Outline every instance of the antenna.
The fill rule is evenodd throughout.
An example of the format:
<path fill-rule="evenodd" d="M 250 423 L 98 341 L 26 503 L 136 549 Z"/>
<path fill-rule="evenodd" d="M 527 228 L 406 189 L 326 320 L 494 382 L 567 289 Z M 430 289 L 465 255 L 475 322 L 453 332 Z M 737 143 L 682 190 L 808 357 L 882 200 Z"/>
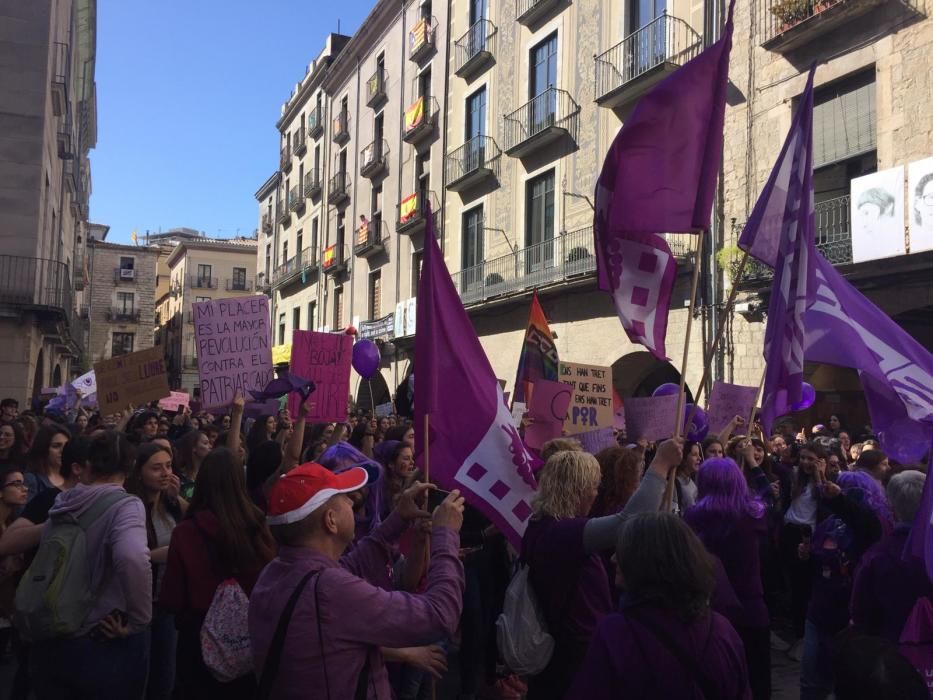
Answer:
<path fill-rule="evenodd" d="M 337 34 L 340 34 L 340 18 L 338 18 L 337 23 Z"/>

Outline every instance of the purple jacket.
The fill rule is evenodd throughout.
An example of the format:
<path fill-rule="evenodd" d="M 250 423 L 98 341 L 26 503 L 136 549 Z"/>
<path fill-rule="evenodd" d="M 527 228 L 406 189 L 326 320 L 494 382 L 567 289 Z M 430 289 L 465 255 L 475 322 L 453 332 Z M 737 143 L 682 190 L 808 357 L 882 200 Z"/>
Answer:
<path fill-rule="evenodd" d="M 147 540 L 144 504 L 136 497 L 128 497 L 112 506 L 87 529 L 87 547 L 93 587 L 97 588 L 96 600 L 87 619 L 78 634 L 87 634 L 103 618 L 116 608 L 127 613 L 132 633 L 142 631 L 151 622 L 152 608 L 152 571 Z M 97 499 L 110 492 L 123 490 L 122 486 L 115 484 L 78 485 L 59 494 L 49 513 L 50 518 L 63 513 L 70 513 L 78 516 L 87 510 Z M 46 529 L 51 526 L 47 520 Z"/>
<path fill-rule="evenodd" d="M 933 587 L 926 574 L 923 560 L 915 558 L 903 560 L 902 555 L 910 530 L 910 524 L 897 524 L 892 532 L 874 545 L 864 554 L 855 575 L 851 601 L 851 618 L 855 625 L 870 635 L 884 637 L 896 643 L 914 604 L 922 596 L 933 598 Z"/>
<path fill-rule="evenodd" d="M 384 572 L 389 563 L 389 545 L 400 537 L 407 524 L 394 512 L 369 536 L 358 542 L 354 550 L 337 562 L 312 549 L 282 546 L 277 557 L 266 566 L 253 590 L 249 608 L 249 632 L 257 671 L 262 669 L 280 617 L 291 592 L 308 571 L 319 572 L 306 584 L 293 613 L 271 697 L 281 700 L 302 700 L 316 693 L 324 697 L 324 687 L 329 686 L 331 700 L 352 699 L 365 661 L 369 660 L 369 700 L 391 700 L 391 691 L 379 647 L 401 648 L 432 643 L 454 633 L 460 618 L 465 575 L 458 556 L 459 534 L 447 528 L 433 530 L 431 558 L 423 595 L 384 591 L 372 582 L 384 580 Z M 318 630 L 319 615 L 323 646 Z"/>
<path fill-rule="evenodd" d="M 584 662 L 570 691 L 564 696 L 566 700 L 615 700 L 619 698 L 676 698 L 680 700 L 699 700 L 704 697 L 698 685 L 690 679 L 696 670 L 686 668 L 659 638 L 640 621 L 635 621 L 624 611 L 606 616 L 599 625 Z M 641 605 L 637 614 L 653 626 L 663 629 L 705 675 L 709 682 L 717 691 L 714 697 L 731 700 L 751 699 L 744 648 L 738 635 L 726 619 L 714 611 L 692 623 L 684 623 L 671 612 Z"/>

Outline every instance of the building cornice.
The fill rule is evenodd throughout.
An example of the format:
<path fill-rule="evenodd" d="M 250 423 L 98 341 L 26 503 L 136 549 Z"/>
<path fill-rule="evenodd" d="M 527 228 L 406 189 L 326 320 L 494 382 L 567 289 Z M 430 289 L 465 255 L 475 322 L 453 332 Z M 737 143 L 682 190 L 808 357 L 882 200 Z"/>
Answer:
<path fill-rule="evenodd" d="M 261 201 L 276 188 L 280 180 L 281 175 L 280 171 L 275 171 L 256 192 L 253 196 L 259 201 Z"/>
<path fill-rule="evenodd" d="M 321 86 L 331 96 L 340 89 L 353 74 L 361 60 L 369 56 L 377 46 L 381 38 L 395 27 L 398 19 L 402 16 L 404 8 L 410 3 L 405 0 L 379 0 L 343 49 L 333 62 Z"/>
<path fill-rule="evenodd" d="M 243 253 L 249 255 L 255 255 L 257 244 L 255 240 L 245 239 L 241 241 L 181 241 L 175 248 L 169 256 L 166 263 L 171 269 L 178 261 L 182 257 L 190 250 L 222 251 L 226 252 Z"/>

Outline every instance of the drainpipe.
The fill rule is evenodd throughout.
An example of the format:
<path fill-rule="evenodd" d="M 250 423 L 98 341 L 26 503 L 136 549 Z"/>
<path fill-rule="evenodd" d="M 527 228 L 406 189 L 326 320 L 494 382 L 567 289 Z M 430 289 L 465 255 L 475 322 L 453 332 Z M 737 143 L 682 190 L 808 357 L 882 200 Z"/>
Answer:
<path fill-rule="evenodd" d="M 353 160 L 354 166 L 354 184 L 360 184 L 358 153 L 357 149 L 359 144 L 360 120 L 359 116 L 363 111 L 361 107 L 361 59 L 358 53 L 356 58 L 357 62 L 356 110 L 355 129 L 353 142 L 354 146 Z M 349 300 L 350 312 L 350 317 L 348 325 L 352 324 L 354 307 L 354 299 L 355 281 L 353 275 L 356 265 L 352 250 L 345 239 L 343 245 L 349 252 L 349 259 L 347 267 L 350 290 Z M 358 189 L 356 193 L 352 195 L 352 215 L 349 225 L 350 242 L 355 240 L 355 228 L 357 220 L 357 206 L 359 198 Z M 345 221 L 345 237 L 347 232 L 347 226 Z"/>
<path fill-rule="evenodd" d="M 401 93 L 400 97 L 399 118 L 397 133 L 398 138 L 397 143 L 398 164 L 397 169 L 397 206 L 401 200 L 403 179 L 402 174 L 403 168 L 402 153 L 403 143 L 402 139 L 405 115 L 405 70 L 407 63 L 407 35 L 405 23 L 405 14 L 406 0 L 399 0 L 401 15 L 401 37 L 402 55 L 400 81 L 400 87 Z M 395 297 L 397 306 L 400 301 L 401 277 L 401 236 L 396 232 L 396 252 L 395 256 L 396 266 L 396 290 Z"/>
<path fill-rule="evenodd" d="M 447 14 L 444 57 L 445 55 L 443 94 L 444 103 L 440 108 L 439 128 L 442 128 L 442 140 L 441 165 L 441 212 L 446 214 L 447 191 L 445 184 L 445 174 L 446 156 L 448 145 L 448 134 L 446 118 L 449 94 L 450 56 L 450 50 L 452 26 L 452 13 L 450 7 L 452 3 L 445 3 Z M 441 252 L 446 252 L 446 243 L 447 231 L 442 228 L 442 235 L 440 241 Z"/>

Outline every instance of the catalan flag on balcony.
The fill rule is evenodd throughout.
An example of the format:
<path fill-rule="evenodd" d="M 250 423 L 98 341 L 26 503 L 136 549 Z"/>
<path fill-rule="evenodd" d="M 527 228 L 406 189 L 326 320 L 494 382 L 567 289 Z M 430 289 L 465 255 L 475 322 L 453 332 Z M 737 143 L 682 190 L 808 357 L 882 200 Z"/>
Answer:
<path fill-rule="evenodd" d="M 424 18 L 414 25 L 409 34 L 409 49 L 410 54 L 415 52 L 425 45 L 429 39 L 430 33 L 430 29 L 428 23 Z"/>
<path fill-rule="evenodd" d="M 402 200 L 400 204 L 399 221 L 401 224 L 407 223 L 415 217 L 418 211 L 418 194 L 414 193 Z"/>
<path fill-rule="evenodd" d="M 323 256 L 323 266 L 325 270 L 334 266 L 337 262 L 337 245 L 332 245 L 324 249 Z"/>
<path fill-rule="evenodd" d="M 420 97 L 418 100 L 407 108 L 405 114 L 405 128 L 406 132 L 409 132 L 423 123 L 424 115 L 424 98 Z"/>
<path fill-rule="evenodd" d="M 357 230 L 357 245 L 361 246 L 367 244 L 369 236 L 369 221 L 364 221 Z"/>

